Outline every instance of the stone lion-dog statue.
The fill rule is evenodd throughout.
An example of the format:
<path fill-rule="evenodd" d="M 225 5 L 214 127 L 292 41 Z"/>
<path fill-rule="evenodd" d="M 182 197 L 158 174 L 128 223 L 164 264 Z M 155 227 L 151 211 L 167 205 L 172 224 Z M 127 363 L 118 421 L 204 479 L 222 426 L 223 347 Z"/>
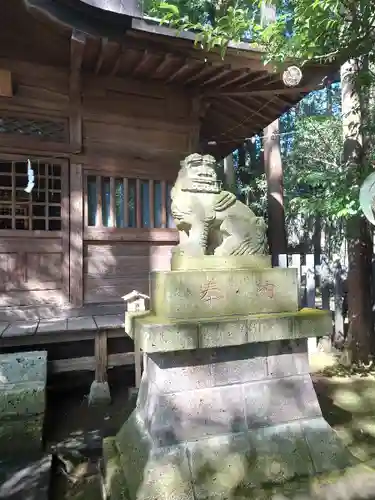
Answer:
<path fill-rule="evenodd" d="M 180 236 L 180 242 L 175 250 L 189 256 L 209 255 L 228 256 L 235 256 L 267 253 L 266 225 L 264 219 L 255 215 L 246 205 L 236 199 L 235 195 L 222 189 L 221 184 L 217 177 L 217 164 L 215 158 L 210 155 L 203 155 L 194 153 L 188 156 L 183 160 L 175 183 L 171 191 L 171 212 Z"/>

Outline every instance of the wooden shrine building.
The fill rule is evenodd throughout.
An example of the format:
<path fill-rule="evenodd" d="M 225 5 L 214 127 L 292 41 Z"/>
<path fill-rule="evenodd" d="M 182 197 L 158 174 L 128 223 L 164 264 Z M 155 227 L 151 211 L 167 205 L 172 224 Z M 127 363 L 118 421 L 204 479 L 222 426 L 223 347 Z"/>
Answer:
<path fill-rule="evenodd" d="M 168 268 L 170 249 L 178 240 L 169 211 L 169 192 L 183 157 L 197 149 L 214 153 L 217 158 L 225 157 L 247 138 L 262 130 L 322 81 L 325 71 L 320 67 L 307 68 L 298 87 L 288 88 L 271 68 L 263 65 L 261 52 L 245 44 L 230 46 L 224 61 L 216 51 L 208 53 L 194 47 L 192 34 L 177 36 L 175 31 L 140 17 L 134 12 L 105 12 L 91 6 L 92 1 L 0 0 L 0 302 L 1 320 L 18 311 L 20 319 L 29 317 L 22 312 L 32 309 L 39 316 L 58 315 L 59 311 L 121 303 L 121 297 L 135 289 L 147 294 L 149 270 Z M 80 14 L 74 10 L 78 4 L 85 4 Z M 53 5 L 63 6 L 55 11 Z"/>

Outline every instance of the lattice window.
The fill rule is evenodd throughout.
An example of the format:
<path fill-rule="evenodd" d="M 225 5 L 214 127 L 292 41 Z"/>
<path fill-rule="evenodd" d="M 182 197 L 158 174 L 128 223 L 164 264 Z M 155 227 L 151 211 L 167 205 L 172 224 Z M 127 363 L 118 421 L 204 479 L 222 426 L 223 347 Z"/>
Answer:
<path fill-rule="evenodd" d="M 14 162 L 8 162 L 0 160 L 0 229 L 56 231 L 61 230 L 61 204 L 62 198 L 61 165 L 42 162 L 32 162 L 31 166 L 34 173 L 34 186 L 30 194 L 24 191 L 28 184 L 28 167 L 26 161 Z"/>
<path fill-rule="evenodd" d="M 87 209 L 86 222 L 88 226 L 124 228 L 175 228 L 170 209 L 170 196 L 171 184 L 161 181 L 134 179 L 88 175 L 86 187 L 87 197 Z"/>
<path fill-rule="evenodd" d="M 0 115 L 0 134 L 23 136 L 35 138 L 39 138 L 40 140 L 61 143 L 67 142 L 67 131 L 66 122 L 62 120 L 50 120 L 46 119 L 17 116 L 8 116 Z"/>

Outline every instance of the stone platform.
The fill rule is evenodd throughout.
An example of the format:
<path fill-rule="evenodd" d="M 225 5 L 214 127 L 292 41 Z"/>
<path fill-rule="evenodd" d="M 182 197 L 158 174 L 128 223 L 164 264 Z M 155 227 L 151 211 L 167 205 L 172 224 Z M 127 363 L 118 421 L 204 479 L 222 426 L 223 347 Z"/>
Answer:
<path fill-rule="evenodd" d="M 166 498 L 192 500 L 241 498 L 254 498 L 250 492 L 301 478 L 305 478 L 353 466 L 356 462 L 342 445 L 322 415 L 309 373 L 306 338 L 300 340 L 261 342 L 229 347 L 146 354 L 144 373 L 135 410 L 114 440 L 104 441 L 104 454 L 106 489 L 110 500 L 121 500 L 120 492 L 130 499 L 147 500 Z"/>

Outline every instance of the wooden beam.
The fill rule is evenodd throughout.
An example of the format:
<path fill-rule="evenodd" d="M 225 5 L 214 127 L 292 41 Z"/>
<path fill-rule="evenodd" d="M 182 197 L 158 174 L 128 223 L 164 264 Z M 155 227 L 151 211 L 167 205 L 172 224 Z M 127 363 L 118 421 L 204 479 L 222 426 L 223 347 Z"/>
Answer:
<path fill-rule="evenodd" d="M 109 42 L 107 38 L 102 38 L 100 41 L 100 48 L 94 71 L 95 74 L 98 75 L 102 66 L 103 62 L 105 58 L 106 48 L 107 47 Z"/>
<path fill-rule="evenodd" d="M 137 77 L 142 72 L 149 62 L 152 57 L 147 50 L 143 53 L 143 54 L 141 59 L 137 65 L 135 67 L 132 72 L 132 76 Z"/>
<path fill-rule="evenodd" d="M 218 74 L 222 72 L 222 67 L 216 67 L 208 63 L 202 68 L 202 70 L 191 77 L 185 81 L 185 84 L 188 85 L 197 81 L 208 74 L 209 77 L 211 77 Z"/>
<path fill-rule="evenodd" d="M 308 93 L 314 90 L 318 90 L 316 86 L 308 86 L 304 87 L 284 88 L 264 89 L 263 87 L 258 89 L 250 89 L 248 90 L 244 89 L 242 90 L 238 89 L 219 91 L 213 91 L 207 92 L 204 94 L 208 97 L 216 97 L 224 95 L 233 96 L 247 96 L 252 95 L 270 97 L 274 95 L 296 95 L 304 93 Z"/>
<path fill-rule="evenodd" d="M 255 75 L 254 74 L 254 78 L 253 78 L 247 82 L 245 82 L 238 87 L 241 89 L 251 90 L 252 89 L 247 89 L 248 86 L 253 85 L 258 82 L 258 83 L 265 79 L 270 77 L 269 73 L 265 72 L 261 72 L 261 74 Z M 272 79 L 271 82 L 273 81 Z"/>
<path fill-rule="evenodd" d="M 261 120 L 267 119 L 264 114 L 261 113 L 256 110 L 252 107 L 247 106 L 243 103 L 234 98 L 228 97 L 229 96 L 224 96 L 225 101 L 227 101 L 227 103 L 233 107 L 236 107 L 240 109 L 249 116 L 254 116 L 254 115 L 258 116 Z"/>
<path fill-rule="evenodd" d="M 194 64 L 190 62 L 190 64 L 188 60 L 185 60 L 182 64 L 177 70 L 173 72 L 166 82 L 168 84 L 173 82 L 186 72 L 194 68 Z"/>
<path fill-rule="evenodd" d="M 240 103 L 246 106 L 245 102 L 248 102 L 252 109 L 254 114 L 255 114 L 260 118 L 265 119 L 269 123 L 274 120 L 274 114 L 270 114 L 266 108 L 271 103 L 267 100 L 260 101 L 256 98 L 247 96 L 248 97 L 242 98 L 243 100 L 239 101 L 238 98 L 228 98 L 238 103 Z"/>
<path fill-rule="evenodd" d="M 53 360 L 48 362 L 48 369 L 53 373 L 65 373 L 77 371 L 95 371 L 96 362 L 94 356 L 86 356 L 77 358 Z M 107 368 L 110 369 L 119 366 L 134 365 L 134 352 L 128 352 L 126 353 L 119 353 L 108 355 L 108 364 Z"/>
<path fill-rule="evenodd" d="M 230 68 L 231 67 L 227 68 L 223 67 L 221 71 L 217 74 L 214 75 L 206 80 L 202 82 L 202 86 L 207 86 L 211 84 L 216 82 L 234 71 Z"/>
<path fill-rule="evenodd" d="M 70 68 L 72 73 L 76 71 L 80 72 L 83 60 L 85 46 L 86 42 L 86 38 L 84 34 L 74 29 L 71 36 L 70 49 Z"/>
<path fill-rule="evenodd" d="M 215 48 L 209 51 L 202 50 L 200 47 L 194 47 L 191 41 L 181 40 L 175 37 L 167 38 L 156 40 L 155 35 L 131 31 L 127 31 L 126 40 L 128 48 L 145 49 L 152 47 L 153 53 L 160 54 L 173 53 L 176 57 L 180 56 L 182 58 L 187 57 L 197 61 L 207 61 L 212 64 L 224 66 L 223 59 L 220 51 Z M 248 68 L 255 72 L 264 70 L 269 72 L 273 71 L 273 64 L 264 65 L 262 58 L 264 53 L 257 51 L 252 52 L 244 50 L 240 50 L 232 48 L 227 51 L 225 58 L 225 64 L 229 64 L 233 70 L 238 69 Z"/>
<path fill-rule="evenodd" d="M 84 34 L 75 30 L 71 34 L 70 55 L 70 65 L 69 88 L 69 105 L 70 109 L 69 116 L 69 126 L 70 144 L 74 153 L 80 153 L 82 150 L 82 125 L 81 106 L 82 92 L 81 88 L 82 84 L 81 79 L 81 70 L 84 54 L 86 39 Z"/>
<path fill-rule="evenodd" d="M 12 80 L 12 76 L 10 71 L 5 69 L 0 69 L 0 96 L 3 97 L 12 97 L 13 95 Z"/>
<path fill-rule="evenodd" d="M 176 57 L 172 54 L 167 53 L 167 54 L 164 55 L 160 63 L 153 73 L 156 75 L 158 75 L 162 73 L 167 69 L 168 69 L 172 61 L 176 59 Z"/>
<path fill-rule="evenodd" d="M 115 61 L 112 69 L 110 73 L 110 76 L 116 76 L 120 68 L 122 62 L 124 50 L 124 46 L 122 43 L 119 48 L 119 51 Z"/>
<path fill-rule="evenodd" d="M 283 199 L 283 171 L 280 147 L 279 128 L 279 120 L 276 120 L 264 129 L 263 143 L 264 145 L 264 167 L 267 180 L 268 194 L 268 237 L 273 266 L 278 266 L 278 255 L 287 253 L 287 241 L 285 227 L 284 200 Z"/>
<path fill-rule="evenodd" d="M 217 86 L 221 89 L 229 86 L 242 81 L 244 79 L 249 79 L 252 73 L 250 70 L 240 71 L 242 70 L 237 70 L 237 75 L 230 79 L 224 82 Z"/>
<path fill-rule="evenodd" d="M 192 102 L 190 116 L 191 121 L 196 124 L 193 125 L 189 134 L 189 144 L 188 146 L 189 152 L 197 152 L 199 145 L 200 131 L 201 127 L 202 113 L 202 95 L 192 96 Z"/>

